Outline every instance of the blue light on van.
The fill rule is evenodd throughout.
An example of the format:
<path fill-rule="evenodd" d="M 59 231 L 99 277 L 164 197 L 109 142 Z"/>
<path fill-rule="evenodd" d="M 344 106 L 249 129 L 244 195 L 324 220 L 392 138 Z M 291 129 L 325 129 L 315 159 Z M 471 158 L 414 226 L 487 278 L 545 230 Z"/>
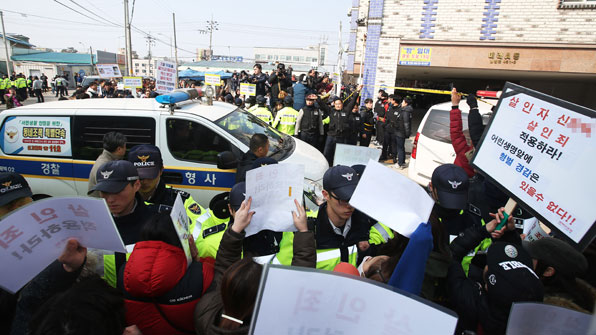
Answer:
<path fill-rule="evenodd" d="M 167 104 L 172 104 L 188 100 L 190 99 L 190 95 L 188 93 L 182 92 L 173 92 L 169 94 L 160 95 L 155 98 L 158 103 Z"/>
<path fill-rule="evenodd" d="M 204 92 L 199 88 L 189 88 L 185 89 L 178 89 L 171 92 L 167 94 L 160 95 L 155 98 L 158 103 L 165 104 L 173 104 L 184 101 L 194 99 L 200 98 Z"/>

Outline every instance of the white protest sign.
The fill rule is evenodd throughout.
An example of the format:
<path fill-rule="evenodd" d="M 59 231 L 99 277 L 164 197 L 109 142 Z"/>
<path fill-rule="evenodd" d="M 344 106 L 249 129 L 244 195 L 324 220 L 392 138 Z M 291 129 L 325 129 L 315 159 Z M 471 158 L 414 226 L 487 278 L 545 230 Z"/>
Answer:
<path fill-rule="evenodd" d="M 332 83 L 334 84 L 338 84 L 339 82 L 339 73 L 333 73 L 332 76 Z"/>
<path fill-rule="evenodd" d="M 123 87 L 127 89 L 134 88 L 142 88 L 143 86 L 142 77 L 123 77 Z"/>
<path fill-rule="evenodd" d="M 397 172 L 375 161 L 370 159 L 350 201 L 351 205 L 364 213 L 389 227 L 404 236 L 409 237 L 422 222 L 427 222 L 434 204 L 433 200 L 421 186 Z"/>
<path fill-rule="evenodd" d="M 116 64 L 96 64 L 96 67 L 100 78 L 107 78 L 122 77 L 119 66 Z"/>
<path fill-rule="evenodd" d="M 156 74 L 155 85 L 157 93 L 167 93 L 173 91 L 176 87 L 176 65 L 174 62 L 162 61 L 156 61 Z"/>
<path fill-rule="evenodd" d="M 321 270 L 268 265 L 265 269 L 256 306 L 251 323 L 250 334 L 269 334 L 273 328 L 277 334 L 393 334 L 432 335 L 453 334 L 457 321 L 456 314 L 422 299 L 404 295 L 393 290 L 387 285 L 375 284 L 357 277 L 344 276 Z"/>
<path fill-rule="evenodd" d="M 596 187 L 596 180 L 593 176 L 593 168 L 596 164 L 596 111 L 566 102 L 559 99 L 512 84 L 507 83 L 492 119 L 484 133 L 482 141 L 473 160 L 475 167 L 497 184 L 513 198 L 527 208 L 544 223 L 557 230 L 560 234 L 581 247 L 587 246 L 596 234 L 596 214 L 592 192 Z"/>
<path fill-rule="evenodd" d="M 524 240 L 531 242 L 536 241 L 545 237 L 548 237 L 549 235 L 545 230 L 543 225 L 536 218 L 532 218 L 524 223 L 523 232 L 526 236 L 525 236 Z"/>
<path fill-rule="evenodd" d="M 221 86 L 220 76 L 215 74 L 205 74 L 205 84 L 215 86 Z"/>
<path fill-rule="evenodd" d="M 170 214 L 170 215 L 184 251 L 187 259 L 187 268 L 192 262 L 192 258 L 188 239 L 190 235 L 189 228 L 189 219 L 181 197 L 180 193 L 178 193 Z"/>
<path fill-rule="evenodd" d="M 365 165 L 370 161 L 368 160 L 378 161 L 381 154 L 381 150 L 374 148 L 359 146 L 343 144 L 336 144 L 335 153 L 333 163 L 335 165 L 342 165 L 351 166 L 359 164 Z"/>
<path fill-rule="evenodd" d="M 303 165 L 280 163 L 282 164 L 272 164 L 248 171 L 246 174 L 246 199 L 252 197 L 251 211 L 255 212 L 250 224 L 245 230 L 247 236 L 253 235 L 264 229 L 280 232 L 296 230 L 293 223 L 292 211 L 296 211 L 295 199 L 301 203 L 303 194 L 304 170 L 305 170 Z"/>
<path fill-rule="evenodd" d="M 7 118 L 2 127 L 3 136 L 0 145 L 4 153 L 15 155 L 69 156 L 71 156 L 71 126 L 69 117 L 37 116 L 13 116 Z M 45 175 L 60 175 L 59 170 L 60 164 L 42 163 L 41 168 Z M 59 168 L 51 169 L 51 165 Z"/>
<path fill-rule="evenodd" d="M 513 303 L 507 325 L 506 335 L 565 335 L 588 334 L 588 330 L 590 326 L 592 315 L 557 306 L 538 303 L 533 303 L 526 302 L 522 303 Z"/>
<path fill-rule="evenodd" d="M 0 276 L 0 286 L 13 293 L 17 291 L 52 262 L 61 254 L 68 239 L 75 238 L 85 247 L 121 252 L 127 252 L 107 206 L 104 200 L 88 197 L 56 197 L 34 202 L 2 218 L 0 222 L 0 263 L 4 269 L 10 269 L 10 274 Z M 6 188 L 16 185 L 2 185 Z"/>
<path fill-rule="evenodd" d="M 242 95 L 255 96 L 256 94 L 256 84 L 242 83 L 240 83 L 240 94 Z"/>

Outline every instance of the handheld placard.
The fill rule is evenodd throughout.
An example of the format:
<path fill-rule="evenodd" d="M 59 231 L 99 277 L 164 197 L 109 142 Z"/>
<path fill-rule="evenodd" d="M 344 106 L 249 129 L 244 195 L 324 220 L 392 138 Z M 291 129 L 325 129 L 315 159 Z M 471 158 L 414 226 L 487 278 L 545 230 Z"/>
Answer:
<path fill-rule="evenodd" d="M 513 213 L 514 210 L 517 205 L 517 202 L 511 198 L 509 198 L 509 199 L 505 206 L 504 217 L 499 223 L 495 229 L 495 230 L 499 230 L 503 228 L 507 223 L 508 219 L 510 215 L 507 213 Z"/>

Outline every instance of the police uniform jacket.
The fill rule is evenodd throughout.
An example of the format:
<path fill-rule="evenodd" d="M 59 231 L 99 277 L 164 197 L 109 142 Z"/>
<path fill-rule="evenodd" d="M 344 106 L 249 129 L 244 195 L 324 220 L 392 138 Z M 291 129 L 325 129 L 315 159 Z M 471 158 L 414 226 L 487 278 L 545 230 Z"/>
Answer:
<path fill-rule="evenodd" d="M 304 105 L 301 110 L 298 118 L 299 122 L 297 124 L 299 128 L 297 129 L 300 131 L 322 135 L 324 134 L 324 130 L 323 119 L 327 117 L 326 113 L 320 107 L 319 109 L 314 103 L 312 106 Z"/>
<path fill-rule="evenodd" d="M 360 126 L 360 132 L 363 133 L 370 134 L 374 132 L 374 115 L 372 110 L 367 109 L 361 113 Z"/>
<path fill-rule="evenodd" d="M 391 105 L 387 112 L 387 121 L 388 123 L 386 127 L 387 131 L 396 133 L 397 136 L 401 137 L 405 137 L 405 132 L 404 117 L 401 112 L 401 108 L 399 106 L 395 106 Z"/>

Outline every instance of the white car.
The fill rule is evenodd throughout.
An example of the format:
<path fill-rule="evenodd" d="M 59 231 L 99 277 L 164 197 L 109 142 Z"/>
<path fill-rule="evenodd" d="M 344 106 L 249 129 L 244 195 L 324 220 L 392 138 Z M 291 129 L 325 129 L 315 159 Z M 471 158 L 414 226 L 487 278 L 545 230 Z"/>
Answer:
<path fill-rule="evenodd" d="M 453 163 L 455 159 L 456 154 L 451 143 L 450 132 L 450 119 L 451 101 L 431 106 L 421 122 L 414 140 L 408 171 L 408 177 L 423 186 L 427 186 L 431 179 L 432 174 L 435 168 L 446 163 Z M 491 112 L 491 108 L 496 104 L 498 100 L 492 99 L 481 99 L 484 101 L 478 101 L 478 105 L 479 111 L 483 118 L 483 124 L 487 120 Z M 469 107 L 463 98 L 458 106 L 462 112 L 462 121 L 464 133 L 470 144 L 467 119 Z"/>
<path fill-rule="evenodd" d="M 235 160 L 240 158 L 248 149 L 250 139 L 254 133 L 265 133 L 270 139 L 270 157 L 280 161 L 305 165 L 305 194 L 321 193 L 323 173 L 328 169 L 328 162 L 317 149 L 298 139 L 281 134 L 252 115 L 234 105 L 218 102 L 210 104 L 195 99 L 169 104 L 160 103 L 153 99 L 85 99 L 52 102 L 26 106 L 8 110 L 0 114 L 0 123 L 3 135 L 0 144 L 0 172 L 18 172 L 27 178 L 34 195 L 64 196 L 87 195 L 89 173 L 94 162 L 102 151 L 102 139 L 105 133 L 116 130 L 127 137 L 127 150 L 138 144 L 153 144 L 160 147 L 164 163 L 164 171 L 162 177 L 167 184 L 190 193 L 205 208 L 216 194 L 230 189 L 235 184 Z"/>

